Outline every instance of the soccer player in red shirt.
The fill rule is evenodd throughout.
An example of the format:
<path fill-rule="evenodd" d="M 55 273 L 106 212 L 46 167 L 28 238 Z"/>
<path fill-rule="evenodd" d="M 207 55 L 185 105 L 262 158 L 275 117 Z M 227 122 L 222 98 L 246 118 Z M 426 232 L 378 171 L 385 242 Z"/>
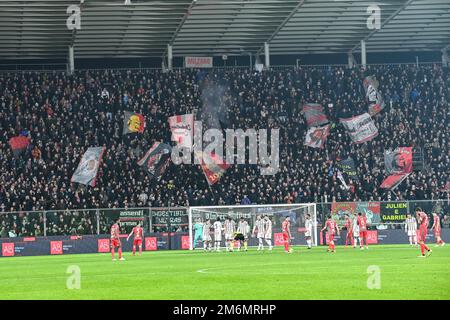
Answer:
<path fill-rule="evenodd" d="M 347 232 L 345 245 L 346 247 L 348 246 L 348 242 L 350 242 L 350 245 L 353 245 L 354 240 L 353 237 L 353 222 L 351 218 L 347 215 L 346 216 L 346 221 L 345 225 Z"/>
<path fill-rule="evenodd" d="M 331 219 L 331 215 L 329 215 L 327 221 L 326 219 L 325 225 L 321 231 L 322 232 L 327 229 L 328 235 L 328 247 L 327 252 L 335 252 L 335 248 L 334 237 L 336 233 L 339 233 L 339 229 L 336 222 L 335 221 Z"/>
<path fill-rule="evenodd" d="M 140 224 L 140 222 L 139 221 L 135 227 L 134 227 L 130 233 L 127 238 L 127 242 L 131 236 L 132 235 L 134 234 L 134 237 L 132 251 L 132 255 L 135 256 L 136 248 L 137 245 L 139 248 L 139 256 L 141 256 L 142 252 L 142 243 L 143 233 L 143 229 Z"/>
<path fill-rule="evenodd" d="M 364 248 L 364 242 L 366 245 L 366 249 L 368 249 L 367 236 L 367 217 L 360 212 L 358 214 L 357 223 L 359 227 L 360 233 L 360 249 L 363 250 Z"/>
<path fill-rule="evenodd" d="M 115 219 L 110 231 L 111 235 L 111 250 L 112 260 L 115 261 L 115 247 L 118 247 L 118 252 L 119 260 L 125 260 L 122 256 L 122 249 L 120 239 L 120 229 L 119 222 L 120 224 L 120 219 Z"/>
<path fill-rule="evenodd" d="M 426 213 L 422 211 L 421 207 L 417 207 L 415 211 L 416 211 L 416 217 L 420 227 L 419 228 L 419 241 L 421 252 L 421 256 L 418 257 L 425 257 L 424 249 L 428 251 L 427 256 L 431 255 L 432 251 L 425 243 L 426 239 L 428 224 L 428 217 Z"/>
<path fill-rule="evenodd" d="M 434 232 L 436 240 L 436 246 L 444 246 L 445 244 L 441 237 L 441 227 L 440 220 L 439 216 L 435 213 L 433 213 L 433 225 L 430 230 L 433 230 L 434 228 Z"/>
<path fill-rule="evenodd" d="M 290 239 L 292 239 L 290 229 L 290 218 L 288 215 L 282 223 L 282 231 L 284 246 L 286 254 L 287 253 L 291 253 L 289 246 Z"/>

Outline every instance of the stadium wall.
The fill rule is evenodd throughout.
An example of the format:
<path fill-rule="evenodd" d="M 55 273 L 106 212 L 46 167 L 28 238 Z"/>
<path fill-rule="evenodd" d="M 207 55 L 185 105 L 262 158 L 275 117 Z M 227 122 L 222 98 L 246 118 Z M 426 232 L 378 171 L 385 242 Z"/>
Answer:
<path fill-rule="evenodd" d="M 1 253 L 0 257 L 25 256 L 54 255 L 94 253 L 109 253 L 110 247 L 110 242 L 109 235 L 87 235 L 85 236 L 60 236 L 38 237 L 5 238 L 0 239 Z M 145 235 L 145 240 L 143 243 L 143 250 L 147 251 L 166 250 L 185 250 L 189 249 L 189 237 L 187 233 L 150 233 Z M 404 244 L 408 243 L 408 238 L 404 230 L 398 229 L 391 230 L 373 230 L 369 231 L 368 240 L 369 244 Z M 306 245 L 302 230 L 295 230 L 293 233 L 293 245 Z M 281 230 L 274 229 L 274 242 L 275 246 L 282 246 Z M 124 252 L 131 251 L 132 247 L 132 240 L 121 239 Z M 339 245 L 345 244 L 346 231 L 335 237 L 335 241 Z M 442 229 L 442 238 L 447 241 L 450 241 L 450 229 Z M 326 234 L 320 234 L 320 244 L 323 245 L 327 244 Z M 434 235 L 430 232 L 427 236 L 427 242 L 431 243 L 435 241 Z M 249 240 L 249 246 L 256 246 L 257 242 L 255 238 Z M 123 239 L 128 235 L 121 235 Z"/>

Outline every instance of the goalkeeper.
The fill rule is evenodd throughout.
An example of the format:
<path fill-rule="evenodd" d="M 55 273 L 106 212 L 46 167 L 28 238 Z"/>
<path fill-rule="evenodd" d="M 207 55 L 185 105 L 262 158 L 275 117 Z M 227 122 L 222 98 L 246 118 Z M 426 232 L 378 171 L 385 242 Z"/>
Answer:
<path fill-rule="evenodd" d="M 201 219 L 198 219 L 196 223 L 195 223 L 193 227 L 194 231 L 194 238 L 193 247 L 195 248 L 197 245 L 198 241 L 202 242 L 203 240 L 203 224 L 201 221 Z"/>
<path fill-rule="evenodd" d="M 250 225 L 249 227 L 247 220 L 246 222 L 242 216 L 239 221 L 237 231 L 234 233 L 233 238 L 234 239 L 231 245 L 231 250 L 233 250 L 236 241 L 239 241 L 240 245 L 241 246 L 238 248 L 238 252 L 242 246 L 244 247 L 244 251 L 247 251 L 248 247 L 248 234 L 250 230 Z"/>

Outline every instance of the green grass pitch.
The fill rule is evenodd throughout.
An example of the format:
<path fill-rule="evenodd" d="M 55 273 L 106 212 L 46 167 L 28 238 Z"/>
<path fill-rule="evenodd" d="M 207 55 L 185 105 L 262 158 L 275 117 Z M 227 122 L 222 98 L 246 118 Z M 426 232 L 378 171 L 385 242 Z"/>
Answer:
<path fill-rule="evenodd" d="M 270 251 L 259 252 L 252 248 L 247 252 L 229 252 L 175 251 L 144 252 L 142 256 L 133 257 L 128 251 L 124 255 L 126 261 L 111 261 L 109 254 L 97 254 L 0 258 L 0 299 L 197 299 L 201 300 L 220 299 L 410 299 L 450 299 L 450 246 L 436 248 L 432 245 L 433 253 L 430 257 L 422 259 L 417 257 L 420 253 L 418 248 L 412 248 L 407 245 L 381 245 L 371 247 L 367 250 L 338 247 L 335 254 L 326 253 L 326 247 L 318 247 L 310 250 L 297 246 L 292 254 L 285 254 L 280 247 Z M 69 276 L 66 269 L 72 265 L 78 266 L 81 274 L 81 289 L 68 289 L 66 283 Z M 368 289 L 368 266 L 380 267 L 381 289 Z"/>

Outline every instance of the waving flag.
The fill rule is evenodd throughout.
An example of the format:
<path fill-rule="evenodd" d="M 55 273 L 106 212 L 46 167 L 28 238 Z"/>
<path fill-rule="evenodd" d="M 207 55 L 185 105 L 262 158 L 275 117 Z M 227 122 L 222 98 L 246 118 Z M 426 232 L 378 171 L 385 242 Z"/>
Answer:
<path fill-rule="evenodd" d="M 329 122 L 326 116 L 323 111 L 323 107 L 319 104 L 313 103 L 308 103 L 303 106 L 302 112 L 306 119 L 308 128 L 309 127 L 317 127 L 325 124 Z"/>
<path fill-rule="evenodd" d="M 75 182 L 87 185 L 94 187 L 96 184 L 96 178 L 101 160 L 105 150 L 105 147 L 90 147 L 84 154 L 80 162 L 71 179 L 71 182 Z"/>
<path fill-rule="evenodd" d="M 340 121 L 344 126 L 353 142 L 357 144 L 363 143 L 371 140 L 378 135 L 378 130 L 373 121 L 371 117 L 368 113 L 364 113 L 364 114 L 350 118 L 346 119 L 340 119 Z"/>
<path fill-rule="evenodd" d="M 345 174 L 349 177 L 353 179 L 356 179 L 357 177 L 357 171 L 356 166 L 354 161 L 351 157 L 347 157 L 349 158 L 342 160 L 337 163 L 337 167 Z"/>
<path fill-rule="evenodd" d="M 186 147 L 190 149 L 192 148 L 193 138 L 193 131 L 194 119 L 193 114 L 187 114 L 183 115 L 176 115 L 168 118 L 170 129 L 172 133 L 172 141 L 176 142 L 178 146 Z"/>
<path fill-rule="evenodd" d="M 20 135 L 18 136 L 13 137 L 9 140 L 9 144 L 15 157 L 19 157 L 27 148 L 29 146 L 30 142 L 29 138 L 26 136 Z"/>
<path fill-rule="evenodd" d="M 324 146 L 330 131 L 330 125 L 325 125 L 327 126 L 319 127 L 313 127 L 309 128 L 306 134 L 304 145 L 314 148 L 323 148 Z"/>
<path fill-rule="evenodd" d="M 385 169 L 388 174 L 404 174 L 412 172 L 413 160 L 413 154 L 412 147 L 400 147 L 393 150 L 389 150 L 385 151 L 384 159 L 385 163 Z"/>
<path fill-rule="evenodd" d="M 201 157 L 201 161 L 200 161 L 203 172 L 209 185 L 213 185 L 218 182 L 223 175 L 230 166 L 230 165 L 226 163 L 216 155 L 212 153 L 208 154 L 204 152 L 196 152 L 195 155 L 197 158 Z"/>
<path fill-rule="evenodd" d="M 146 125 L 144 116 L 141 114 L 131 112 L 127 111 L 124 111 L 124 113 L 123 135 L 125 135 L 131 133 L 143 133 Z"/>
<path fill-rule="evenodd" d="M 383 109 L 384 109 L 385 104 L 381 95 L 379 91 L 378 92 L 379 83 L 376 79 L 376 78 L 372 76 L 369 76 L 364 79 L 363 83 L 366 94 L 366 97 L 369 103 L 369 114 L 373 116 L 374 115 L 378 113 Z"/>
<path fill-rule="evenodd" d="M 393 150 L 389 150 L 385 151 L 384 159 L 385 163 L 385 170 L 389 175 L 382 183 L 380 187 L 388 189 L 394 189 L 412 172 L 413 164 L 413 152 L 412 147 L 400 147 Z"/>
<path fill-rule="evenodd" d="M 144 168 L 152 178 L 158 178 L 163 175 L 168 166 L 170 160 L 171 154 L 171 149 L 172 149 L 169 145 L 159 142 L 155 142 L 151 148 L 146 153 L 143 158 L 138 161 L 138 165 Z"/>
<path fill-rule="evenodd" d="M 380 188 L 393 190 L 399 185 L 403 182 L 404 178 L 405 180 L 409 174 L 410 173 L 406 174 L 396 174 L 388 176 L 382 183 L 380 187 Z"/>

